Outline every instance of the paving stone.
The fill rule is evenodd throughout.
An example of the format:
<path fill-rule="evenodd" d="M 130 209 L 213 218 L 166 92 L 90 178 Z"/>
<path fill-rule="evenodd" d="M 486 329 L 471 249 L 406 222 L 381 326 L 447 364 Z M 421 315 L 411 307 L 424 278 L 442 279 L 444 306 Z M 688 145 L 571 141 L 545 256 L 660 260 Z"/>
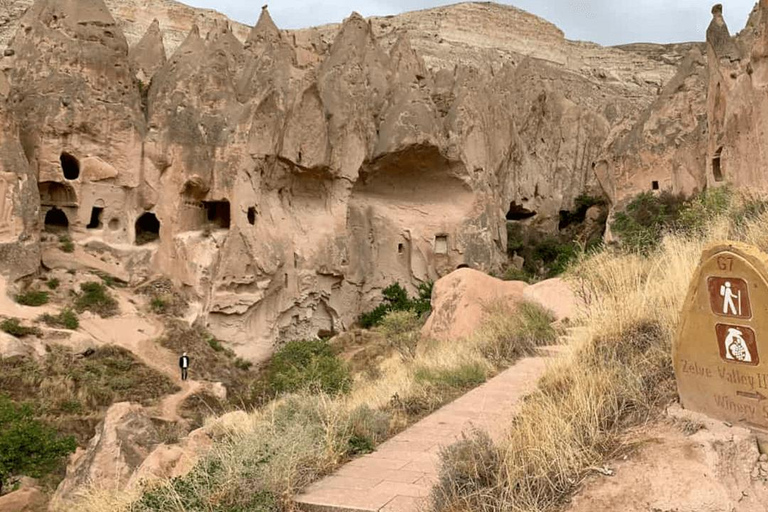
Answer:
<path fill-rule="evenodd" d="M 538 379 L 546 369 L 548 356 L 524 359 L 508 370 L 476 389 L 422 420 L 400 434 L 380 445 L 375 452 L 348 463 L 333 475 L 309 487 L 296 501 L 300 509 L 310 512 L 419 512 L 425 508 L 431 490 L 438 481 L 440 449 L 460 439 L 462 435 L 476 429 L 484 430 L 498 440 L 508 428 L 511 420 L 519 408 L 519 401 L 534 389 Z"/>

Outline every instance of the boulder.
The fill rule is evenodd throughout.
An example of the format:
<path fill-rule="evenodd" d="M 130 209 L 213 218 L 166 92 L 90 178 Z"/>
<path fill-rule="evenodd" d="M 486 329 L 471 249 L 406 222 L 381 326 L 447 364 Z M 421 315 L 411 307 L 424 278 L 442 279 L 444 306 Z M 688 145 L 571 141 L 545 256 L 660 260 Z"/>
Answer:
<path fill-rule="evenodd" d="M 556 320 L 573 319 L 578 312 L 578 300 L 571 287 L 566 281 L 560 278 L 554 278 L 537 283 L 526 288 L 523 293 L 523 298 L 527 301 L 539 304 L 553 314 Z"/>
<path fill-rule="evenodd" d="M 4 332 L 0 332 L 0 358 L 21 357 L 31 357 L 35 352 L 33 347 L 22 339 L 10 335 Z"/>
<path fill-rule="evenodd" d="M 73 456 L 67 469 L 66 477 L 59 485 L 53 498 L 53 503 L 65 510 L 66 504 L 77 497 L 77 493 L 89 485 L 121 489 L 125 487 L 133 473 L 160 442 L 160 433 L 141 405 L 124 402 L 112 405 L 108 410 L 104 419 L 96 428 L 96 434 L 91 440 L 85 451 Z"/>
<path fill-rule="evenodd" d="M 432 297 L 432 313 L 422 329 L 423 338 L 451 340 L 459 340 L 473 334 L 481 326 L 486 306 L 496 301 L 504 301 L 513 306 L 523 300 L 524 292 L 528 286 L 525 282 L 503 281 L 473 269 L 460 269 L 437 281 L 434 286 Z"/>
<path fill-rule="evenodd" d="M 32 487 L 30 488 L 23 488 L 0 497 L 0 510 L 4 512 L 42 512 L 46 510 L 47 499 L 43 493 L 37 488 Z"/>

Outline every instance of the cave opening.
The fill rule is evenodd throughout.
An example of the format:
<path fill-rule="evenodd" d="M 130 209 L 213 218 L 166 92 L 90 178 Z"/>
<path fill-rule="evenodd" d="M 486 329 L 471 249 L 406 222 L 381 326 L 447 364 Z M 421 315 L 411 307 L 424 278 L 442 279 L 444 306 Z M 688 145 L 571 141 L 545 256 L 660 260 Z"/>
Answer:
<path fill-rule="evenodd" d="M 160 223 L 155 214 L 151 212 L 146 212 L 137 219 L 135 226 L 136 233 L 135 238 L 135 245 L 143 245 L 158 240 L 160 237 Z"/>
<path fill-rule="evenodd" d="M 105 208 L 94 206 L 92 209 L 90 221 L 86 228 L 87 229 L 100 229 L 103 227 L 102 220 L 102 215 Z"/>
<path fill-rule="evenodd" d="M 256 216 L 256 208 L 254 207 L 249 207 L 248 210 L 247 215 L 247 219 L 250 225 L 254 225 L 255 224 Z"/>
<path fill-rule="evenodd" d="M 222 229 L 229 229 L 231 220 L 230 211 L 230 203 L 227 201 L 212 201 L 208 202 L 202 202 L 206 211 L 206 217 L 208 222 L 217 228 Z"/>
<path fill-rule="evenodd" d="M 653 182 L 652 180 L 652 189 L 653 191 L 657 191 L 660 190 L 660 186 L 659 181 L 654 180 Z"/>
<path fill-rule="evenodd" d="M 510 203 L 510 207 L 506 215 L 506 219 L 509 221 L 521 221 L 529 219 L 537 215 L 537 212 L 528 209 L 521 205 L 519 205 L 514 201 Z"/>
<path fill-rule="evenodd" d="M 62 169 L 65 179 L 70 180 L 75 180 L 79 178 L 80 172 L 80 165 L 78 159 L 69 153 L 63 152 L 60 156 L 60 161 Z"/>
<path fill-rule="evenodd" d="M 404 254 L 405 250 L 405 247 L 403 243 L 399 243 L 398 246 L 398 254 Z"/>
<path fill-rule="evenodd" d="M 723 147 L 719 147 L 715 153 L 712 161 L 713 173 L 714 180 L 717 182 L 721 182 L 724 181 L 724 176 L 722 166 L 722 155 Z"/>
<path fill-rule="evenodd" d="M 53 207 L 45 215 L 44 223 L 46 231 L 58 231 L 67 230 L 69 226 L 69 222 L 65 213 L 60 209 Z"/>

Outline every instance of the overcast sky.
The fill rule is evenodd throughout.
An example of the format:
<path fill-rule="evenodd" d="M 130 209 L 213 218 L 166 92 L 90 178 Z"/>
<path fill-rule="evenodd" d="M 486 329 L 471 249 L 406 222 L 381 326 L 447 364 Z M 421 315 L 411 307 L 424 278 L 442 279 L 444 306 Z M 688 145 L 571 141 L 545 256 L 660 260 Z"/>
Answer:
<path fill-rule="evenodd" d="M 711 19 L 710 8 L 717 0 L 506 0 L 498 3 L 511 4 L 547 19 L 561 28 L 569 39 L 593 41 L 605 45 L 633 42 L 672 42 L 704 40 L 706 29 Z M 187 4 L 215 9 L 240 22 L 253 25 L 258 17 L 261 5 L 268 2 L 271 14 L 280 28 L 299 28 L 343 21 L 353 10 L 365 16 L 398 14 L 402 12 L 456 3 L 444 0 L 271 0 L 181 0 Z M 743 28 L 756 0 L 720 0 L 724 5 L 724 14 L 732 34 Z"/>

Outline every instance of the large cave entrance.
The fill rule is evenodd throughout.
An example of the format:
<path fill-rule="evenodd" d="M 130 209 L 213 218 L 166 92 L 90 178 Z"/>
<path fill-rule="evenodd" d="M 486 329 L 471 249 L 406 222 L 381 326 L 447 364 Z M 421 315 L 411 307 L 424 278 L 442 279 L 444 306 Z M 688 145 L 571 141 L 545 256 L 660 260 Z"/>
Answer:
<path fill-rule="evenodd" d="M 135 226 L 136 235 L 135 236 L 135 245 L 144 245 L 160 239 L 160 223 L 155 214 L 151 212 L 146 212 L 137 219 Z"/>
<path fill-rule="evenodd" d="M 44 221 L 45 230 L 49 232 L 59 232 L 68 230 L 69 225 L 69 221 L 63 210 L 53 207 L 46 213 Z"/>
<path fill-rule="evenodd" d="M 90 221 L 86 228 L 87 229 L 101 229 L 103 226 L 102 220 L 102 216 L 104 209 L 103 207 L 93 206 Z"/>

